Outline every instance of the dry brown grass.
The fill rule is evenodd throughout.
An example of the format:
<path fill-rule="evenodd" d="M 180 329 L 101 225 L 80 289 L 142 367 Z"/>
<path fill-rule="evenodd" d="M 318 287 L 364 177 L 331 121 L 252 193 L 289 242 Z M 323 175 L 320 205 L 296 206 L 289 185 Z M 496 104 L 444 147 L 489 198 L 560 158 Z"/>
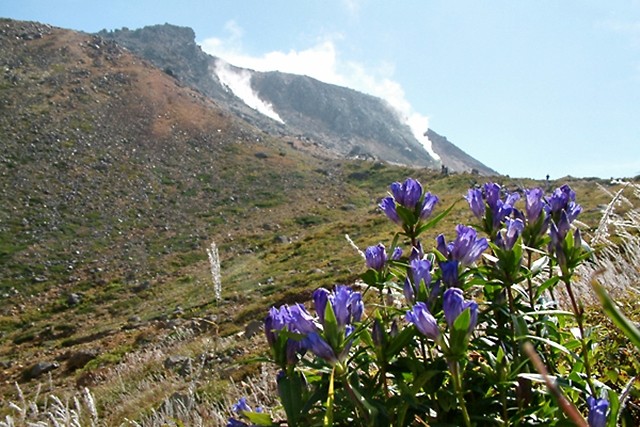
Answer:
<path fill-rule="evenodd" d="M 640 185 L 633 182 L 621 182 L 622 187 L 614 194 L 598 184 L 600 189 L 611 197 L 611 201 L 605 209 L 598 227 L 590 238 L 590 245 L 594 250 L 593 257 L 587 262 L 582 265 L 578 272 L 578 279 L 575 285 L 579 291 L 585 305 L 596 305 L 598 301 L 589 284 L 593 276 L 597 274 L 597 280 L 603 284 L 612 297 L 621 303 L 626 302 L 636 302 L 640 291 Z"/>

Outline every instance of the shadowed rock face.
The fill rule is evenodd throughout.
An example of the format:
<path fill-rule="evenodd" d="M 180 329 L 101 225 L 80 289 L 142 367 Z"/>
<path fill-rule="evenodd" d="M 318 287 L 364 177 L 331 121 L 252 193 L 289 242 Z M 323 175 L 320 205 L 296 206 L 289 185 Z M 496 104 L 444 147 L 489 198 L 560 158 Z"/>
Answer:
<path fill-rule="evenodd" d="M 284 125 L 266 117 L 246 105 L 219 81 L 215 73 L 216 58 L 204 53 L 195 42 L 193 29 L 166 24 L 147 27 L 132 31 L 127 29 L 99 32 L 100 37 L 112 39 L 150 61 L 181 82 L 216 100 L 225 109 L 269 133 L 303 138 L 324 150 L 327 154 L 340 157 L 368 158 L 421 167 L 440 168 L 441 163 L 430 156 L 413 134 L 410 128 L 401 121 L 395 111 L 382 99 L 342 87 L 324 83 L 309 77 L 277 72 L 257 72 L 231 67 L 239 72 L 251 72 L 251 88 L 262 100 L 272 105 L 273 109 L 284 120 Z M 439 141 L 433 144 L 435 152 L 439 154 L 443 150 L 443 163 L 451 171 L 469 171 L 474 169 L 483 175 L 495 175 L 495 171 L 470 156 L 430 129 L 426 135 Z"/>

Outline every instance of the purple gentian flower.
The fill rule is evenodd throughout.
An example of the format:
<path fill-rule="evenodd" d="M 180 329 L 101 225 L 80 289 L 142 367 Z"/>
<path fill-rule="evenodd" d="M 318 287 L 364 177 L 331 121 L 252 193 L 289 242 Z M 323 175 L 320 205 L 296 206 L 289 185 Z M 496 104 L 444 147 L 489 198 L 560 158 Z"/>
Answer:
<path fill-rule="evenodd" d="M 485 205 L 484 201 L 482 197 L 482 189 L 469 189 L 467 196 L 464 197 L 468 202 L 472 212 L 476 217 L 480 219 L 484 216 L 485 212 Z"/>
<path fill-rule="evenodd" d="M 409 256 L 409 261 L 415 260 L 418 259 L 423 259 L 424 257 L 424 253 L 421 242 L 417 241 L 415 246 L 412 247 L 411 252 Z"/>
<path fill-rule="evenodd" d="M 387 256 L 384 245 L 381 243 L 377 244 L 379 245 L 371 246 L 365 249 L 365 259 L 367 267 L 368 267 L 377 271 L 382 271 L 384 268 L 387 261 Z"/>
<path fill-rule="evenodd" d="M 240 413 L 244 411 L 247 411 L 252 412 L 252 411 L 251 407 L 247 404 L 246 399 L 246 397 L 241 397 L 238 401 L 237 403 L 232 406 L 232 410 L 236 413 Z"/>
<path fill-rule="evenodd" d="M 317 356 L 325 360 L 330 363 L 336 363 L 338 360 L 333 349 L 331 347 L 319 334 L 314 332 L 307 335 L 302 341 L 305 348 L 306 348 L 312 352 Z"/>
<path fill-rule="evenodd" d="M 273 347 L 277 341 L 278 331 L 283 330 L 303 334 L 316 331 L 317 327 L 313 319 L 302 305 L 298 304 L 291 307 L 284 305 L 279 308 L 272 307 L 265 319 L 265 335 L 270 346 Z M 288 338 L 286 344 L 286 359 L 288 364 L 295 364 L 298 359 L 298 354 L 305 350 L 300 341 Z"/>
<path fill-rule="evenodd" d="M 319 318 L 321 323 L 324 323 L 324 319 L 326 307 L 329 297 L 330 292 L 324 288 L 318 288 L 313 292 L 312 296 L 316 313 Z"/>
<path fill-rule="evenodd" d="M 424 281 L 426 288 L 428 289 L 431 283 L 431 273 L 430 273 L 432 265 L 430 261 L 425 259 L 412 259 L 410 262 L 408 271 L 405 279 L 403 291 L 404 295 L 408 302 L 412 303 L 415 302 L 415 293 L 419 290 L 421 282 Z"/>
<path fill-rule="evenodd" d="M 492 215 L 492 229 L 495 230 L 499 229 L 502 221 L 512 213 L 515 202 L 521 197 L 516 193 L 507 193 L 506 197 L 504 201 L 500 198 L 501 192 L 501 186 L 495 183 L 486 183 L 484 186 L 484 195 L 487 205 L 490 207 Z"/>
<path fill-rule="evenodd" d="M 453 248 L 453 244 L 451 241 L 448 245 L 447 243 L 444 234 L 441 234 L 436 237 L 436 249 L 445 257 L 449 258 L 450 253 Z"/>
<path fill-rule="evenodd" d="M 443 299 L 443 309 L 446 321 L 451 328 L 458 317 L 465 309 L 469 308 L 470 310 L 471 319 L 468 331 L 471 332 L 475 327 L 477 323 L 478 310 L 478 306 L 476 302 L 472 300 L 464 300 L 463 291 L 459 288 L 449 288 L 444 292 Z"/>
<path fill-rule="evenodd" d="M 495 183 L 488 182 L 484 184 L 484 196 L 488 205 L 491 207 L 495 206 L 500 199 L 500 193 L 501 189 L 500 185 Z"/>
<path fill-rule="evenodd" d="M 395 247 L 391 256 L 391 260 L 397 261 L 398 260 L 402 257 L 403 253 L 403 252 L 402 248 L 399 247 Z"/>
<path fill-rule="evenodd" d="M 544 193 L 542 189 L 538 188 L 534 188 L 525 190 L 525 207 L 526 217 L 529 223 L 535 223 L 539 218 L 542 212 L 545 205 L 543 197 L 544 197 Z"/>
<path fill-rule="evenodd" d="M 416 290 L 411 282 L 408 277 L 406 277 L 404 282 L 403 289 L 403 294 L 408 303 L 415 303 L 415 294 Z"/>
<path fill-rule="evenodd" d="M 226 426 L 227 427 L 249 427 L 249 425 L 245 423 L 234 418 L 229 418 L 227 423 Z"/>
<path fill-rule="evenodd" d="M 339 326 L 346 326 L 351 323 L 360 321 L 363 311 L 363 304 L 360 293 L 352 291 L 349 287 L 338 285 L 329 297 L 331 303 Z"/>
<path fill-rule="evenodd" d="M 383 327 L 379 320 L 375 319 L 373 323 L 372 331 L 371 335 L 373 343 L 377 347 L 382 347 L 385 341 L 385 332 Z"/>
<path fill-rule="evenodd" d="M 265 320 L 264 328 L 266 337 L 269 345 L 272 346 L 275 344 L 277 338 L 275 332 L 283 329 L 287 323 L 287 316 L 286 309 L 283 305 L 280 310 L 273 307 L 271 308 Z"/>
<path fill-rule="evenodd" d="M 554 221 L 559 221 L 561 212 L 565 211 L 568 219 L 570 223 L 573 222 L 582 211 L 582 207 L 575 203 L 576 193 L 566 184 L 555 190 L 547 199 L 547 202 L 549 206 L 550 213 Z"/>
<path fill-rule="evenodd" d="M 496 244 L 500 247 L 505 250 L 511 250 L 515 244 L 518 238 L 524 229 L 524 222 L 520 219 L 515 219 L 507 218 L 506 223 L 506 231 L 503 233 L 498 233 L 496 237 Z"/>
<path fill-rule="evenodd" d="M 381 209 L 389 219 L 398 224 L 403 223 L 399 216 L 396 209 L 396 204 L 395 200 L 391 197 L 386 197 L 382 199 L 379 205 Z"/>
<path fill-rule="evenodd" d="M 551 195 L 547 197 L 547 202 L 552 213 L 558 213 L 562 210 L 567 208 L 570 202 L 575 201 L 576 193 L 571 189 L 569 185 L 565 184 L 555 190 Z"/>
<path fill-rule="evenodd" d="M 456 260 L 448 260 L 440 263 L 441 276 L 441 280 L 449 287 L 454 287 L 459 285 L 459 271 L 458 267 L 460 262 Z"/>
<path fill-rule="evenodd" d="M 456 226 L 457 236 L 451 247 L 449 255 L 451 259 L 458 260 L 461 265 L 466 266 L 473 264 L 489 246 L 486 238 L 478 238 L 476 230 L 470 227 L 460 224 Z"/>
<path fill-rule="evenodd" d="M 437 322 L 433 315 L 429 311 L 425 303 L 419 302 L 414 305 L 413 309 L 406 312 L 406 320 L 414 324 L 420 333 L 434 340 L 438 340 L 440 336 L 440 331 L 438 327 Z"/>
<path fill-rule="evenodd" d="M 420 200 L 423 190 L 421 185 L 416 179 L 409 178 L 403 183 L 395 182 L 391 184 L 390 189 L 391 189 L 391 193 L 396 202 L 406 208 L 411 210 L 415 209 L 416 205 Z"/>
<path fill-rule="evenodd" d="M 344 327 L 354 322 L 359 322 L 364 310 L 361 294 L 352 290 L 348 286 L 337 285 L 332 293 L 323 288 L 316 289 L 313 294 L 315 308 L 321 323 L 324 323 L 324 313 L 328 302 L 330 303 L 339 326 Z"/>
<path fill-rule="evenodd" d="M 587 420 L 589 427 L 605 427 L 607 420 L 607 413 L 609 406 L 609 402 L 605 399 L 597 399 L 592 396 L 587 397 L 587 402 L 589 406 L 589 411 Z"/>
<path fill-rule="evenodd" d="M 425 195 L 420 214 L 420 220 L 424 220 L 430 216 L 433 210 L 439 199 L 436 195 L 432 195 L 429 191 Z"/>
<path fill-rule="evenodd" d="M 414 285 L 418 287 L 421 281 L 424 281 L 425 285 L 429 286 L 431 282 L 431 275 L 430 273 L 432 265 L 430 261 L 426 259 L 419 260 L 415 259 L 410 262 L 410 267 L 408 276 L 410 276 Z"/>
<path fill-rule="evenodd" d="M 290 318 L 289 323 L 290 331 L 302 334 L 306 334 L 317 331 L 317 326 L 313 318 L 307 311 L 303 305 L 297 303 L 289 308 Z"/>
<path fill-rule="evenodd" d="M 238 400 L 238 402 L 232 406 L 232 410 L 236 413 L 243 415 L 244 412 L 251 412 L 262 413 L 263 409 L 259 406 L 255 411 L 247 404 L 245 396 Z M 234 418 L 229 418 L 226 427 L 249 427 L 248 424 L 238 420 Z"/>

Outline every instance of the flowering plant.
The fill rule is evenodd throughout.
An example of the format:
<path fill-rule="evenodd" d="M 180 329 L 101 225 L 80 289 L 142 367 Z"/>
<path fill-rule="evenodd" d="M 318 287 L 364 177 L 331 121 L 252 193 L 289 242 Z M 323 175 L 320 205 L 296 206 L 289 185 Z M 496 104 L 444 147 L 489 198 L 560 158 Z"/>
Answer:
<path fill-rule="evenodd" d="M 279 366 L 278 391 L 288 426 L 343 425 L 384 426 L 430 425 L 435 426 L 581 425 L 586 426 L 614 426 L 620 405 L 617 393 L 594 377 L 591 330 L 585 326 L 584 310 L 572 287 L 575 269 L 591 255 L 574 223 L 581 211 L 574 192 L 566 184 L 547 196 L 538 188 L 510 193 L 495 182 L 470 190 L 465 197 L 478 223 L 455 226 L 456 238 L 449 242 L 443 234 L 427 243 L 422 239 L 452 208 L 433 216 L 439 200 L 414 179 L 391 184 L 390 193 L 378 206 L 387 217 L 400 227 L 390 247 L 379 243 L 364 250 L 365 271 L 361 277 L 364 284 L 359 290 L 338 284 L 333 290 L 319 289 L 313 293 L 313 315 L 301 304 L 270 309 L 264 325 L 273 361 Z M 257 426 L 282 424 L 241 404 L 240 414 Z M 572 311 L 560 310 L 556 296 L 563 288 L 567 293 Z M 231 419 L 229 425 L 241 425 L 242 421 Z"/>

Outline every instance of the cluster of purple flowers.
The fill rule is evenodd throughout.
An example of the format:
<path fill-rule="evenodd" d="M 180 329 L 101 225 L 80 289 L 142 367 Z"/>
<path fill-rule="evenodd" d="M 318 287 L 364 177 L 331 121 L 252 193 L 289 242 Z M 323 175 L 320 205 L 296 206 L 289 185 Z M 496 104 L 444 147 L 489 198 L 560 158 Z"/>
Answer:
<path fill-rule="evenodd" d="M 449 288 L 444 292 L 443 299 L 443 308 L 444 316 L 449 328 L 452 328 L 454 323 L 464 310 L 470 310 L 470 322 L 467 333 L 470 334 L 475 328 L 477 324 L 478 314 L 478 304 L 472 300 L 464 300 L 463 291 L 459 288 Z M 418 302 L 407 312 L 405 317 L 407 321 L 414 324 L 420 333 L 437 342 L 440 340 L 441 332 L 436 319 L 430 312 L 425 303 Z"/>
<path fill-rule="evenodd" d="M 437 196 L 425 191 L 417 180 L 410 178 L 403 182 L 394 182 L 390 187 L 390 195 L 380 202 L 379 207 L 390 220 L 402 227 L 402 234 L 411 240 L 411 251 L 405 258 L 400 248 L 387 249 L 382 243 L 366 248 L 364 255 L 369 281 L 362 279 L 372 287 L 380 284 L 381 295 L 385 285 L 396 275 L 398 266 L 407 271 L 398 275 L 403 282 L 403 293 L 409 308 L 403 317 L 422 335 L 435 342 L 449 364 L 455 382 L 462 384 L 459 362 L 468 352 L 470 338 L 477 326 L 479 307 L 473 299 L 464 299 L 469 270 L 489 247 L 500 261 L 502 257 L 512 260 L 517 272 L 521 269 L 522 244 L 532 247 L 544 247 L 548 242 L 550 251 L 555 253 L 561 267 L 567 252 L 567 238 L 571 225 L 582 209 L 575 201 L 575 192 L 566 184 L 547 196 L 541 188 L 524 190 L 524 210 L 519 210 L 516 206 L 521 194 L 507 192 L 497 183 L 488 183 L 480 188 L 470 189 L 465 197 L 473 214 L 482 222 L 481 228 L 490 238 L 480 237 L 475 228 L 461 224 L 456 225 L 456 238 L 449 242 L 442 233 L 436 237 L 436 253 L 425 254 L 417 237 L 441 218 L 427 222 L 439 200 Z M 307 351 L 328 363 L 341 376 L 351 364 L 348 355 L 358 336 L 364 342 L 363 328 L 356 329 L 364 314 L 362 295 L 346 286 L 338 285 L 331 291 L 320 287 L 312 295 L 316 315 L 312 316 L 302 304 L 286 305 L 271 308 L 265 320 L 265 334 L 276 360 L 282 368 L 277 385 L 295 390 L 297 377 L 284 378 L 294 372 L 292 368 Z M 370 339 L 379 354 L 386 358 L 383 344 L 399 334 L 395 307 L 392 316 L 372 315 L 372 329 Z M 588 423 L 590 427 L 605 427 L 609 405 L 607 400 L 588 397 L 589 408 Z M 235 412 L 254 422 L 259 418 L 250 407 L 243 398 L 232 408 Z M 248 427 L 247 423 L 230 418 L 228 427 Z M 575 230 L 568 246 L 581 243 L 579 232 Z M 400 337 L 413 338 L 415 333 L 413 329 L 404 331 Z M 385 320 L 392 329 L 388 336 L 385 331 Z"/>
<path fill-rule="evenodd" d="M 482 220 L 486 231 L 492 238 L 498 247 L 509 250 L 513 248 L 519 236 L 527 234 L 529 241 L 524 243 L 531 246 L 536 246 L 531 239 L 538 239 L 545 234 L 548 228 L 551 238 L 551 251 L 558 250 L 570 229 L 571 224 L 582 211 L 582 207 L 575 202 L 576 194 L 569 186 L 565 184 L 546 197 L 541 188 L 526 189 L 524 193 L 525 208 L 523 213 L 514 206 L 519 199 L 519 194 L 506 192 L 496 183 L 487 183 L 481 188 L 470 189 L 465 197 L 469 204 L 471 210 L 476 217 Z M 576 239 L 580 241 L 579 231 L 577 231 Z"/>
<path fill-rule="evenodd" d="M 379 206 L 389 219 L 398 224 L 410 226 L 429 217 L 438 201 L 438 197 L 428 192 L 424 195 L 422 186 L 417 180 L 410 178 L 403 183 L 395 182 L 390 186 L 391 196 L 384 198 L 379 205 Z M 406 212 L 410 215 L 403 215 L 398 212 Z M 408 220 L 414 224 L 406 224 Z"/>
<path fill-rule="evenodd" d="M 288 331 L 298 335 L 297 339 L 292 337 L 286 337 L 286 361 L 290 364 L 297 363 L 298 355 L 308 350 L 330 363 L 334 364 L 344 359 L 349 349 L 349 342 L 344 340 L 352 333 L 354 328 L 353 324 L 360 321 L 364 310 L 361 294 L 346 286 L 339 285 L 331 292 L 323 288 L 318 289 L 313 293 L 313 297 L 317 318 L 313 318 L 301 304 L 297 304 L 290 307 L 286 305 L 279 308 L 271 308 L 265 320 L 265 332 L 270 348 L 277 348 L 280 331 Z M 329 336 L 331 328 L 327 328 L 327 310 L 335 321 L 338 336 Z M 276 359 L 282 359 L 277 355 Z"/>
<path fill-rule="evenodd" d="M 497 183 L 486 183 L 482 189 L 477 188 L 469 189 L 466 198 L 474 215 L 480 219 L 485 219 L 485 230 L 492 238 L 498 232 L 504 219 L 512 214 L 515 203 L 521 197 L 516 193 L 506 193 L 503 199 L 501 188 Z"/>
<path fill-rule="evenodd" d="M 260 407 L 256 407 L 255 411 L 247 404 L 246 397 L 242 397 L 232 407 L 233 412 L 242 416 L 246 416 L 245 413 L 253 412 L 258 413 L 263 413 L 263 409 Z M 226 427 L 249 427 L 250 425 L 242 421 L 238 420 L 234 418 L 229 418 Z"/>

